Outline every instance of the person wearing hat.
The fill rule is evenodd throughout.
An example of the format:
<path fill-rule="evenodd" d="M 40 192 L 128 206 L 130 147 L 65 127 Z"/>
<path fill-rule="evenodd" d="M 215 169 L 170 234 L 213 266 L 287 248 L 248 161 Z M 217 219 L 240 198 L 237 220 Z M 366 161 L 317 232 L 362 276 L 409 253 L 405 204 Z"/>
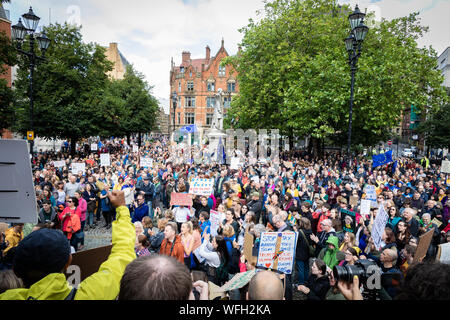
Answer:
<path fill-rule="evenodd" d="M 107 261 L 103 262 L 98 271 L 84 280 L 74 290 L 68 283 L 64 273 L 71 264 L 72 258 L 70 251 L 70 246 L 67 239 L 61 231 L 43 228 L 33 232 L 22 240 L 17 247 L 13 263 L 13 271 L 23 281 L 24 287 L 8 290 L 0 295 L 0 300 L 114 300 L 118 296 L 121 278 L 127 265 L 136 258 L 134 247 L 135 239 L 134 227 L 131 221 L 128 209 L 125 205 L 125 199 L 122 191 L 113 191 L 109 196 L 111 202 L 117 209 L 117 220 L 113 222 L 112 235 L 112 249 Z"/>

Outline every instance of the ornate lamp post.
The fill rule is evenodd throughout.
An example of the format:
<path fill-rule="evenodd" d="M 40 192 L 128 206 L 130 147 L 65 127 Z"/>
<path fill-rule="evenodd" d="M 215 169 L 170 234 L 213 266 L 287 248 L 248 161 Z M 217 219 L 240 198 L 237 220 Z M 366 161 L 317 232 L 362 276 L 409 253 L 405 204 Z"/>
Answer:
<path fill-rule="evenodd" d="M 176 91 L 174 91 L 171 96 L 173 108 L 173 138 L 175 141 L 175 119 L 177 103 L 177 96 Z"/>
<path fill-rule="evenodd" d="M 348 54 L 348 61 L 350 66 L 351 74 L 351 93 L 350 97 L 349 118 L 348 138 L 347 151 L 347 155 L 350 161 L 351 157 L 351 153 L 350 151 L 351 145 L 352 115 L 353 108 L 354 92 L 355 74 L 357 70 L 357 63 L 362 51 L 362 44 L 369 30 L 369 29 L 363 22 L 365 14 L 360 11 L 356 4 L 355 11 L 348 16 L 349 20 L 351 29 L 349 37 L 344 40 L 345 44 Z"/>
<path fill-rule="evenodd" d="M 43 60 L 44 55 L 50 44 L 50 39 L 43 33 L 35 33 L 37 27 L 40 19 L 39 17 L 35 15 L 31 7 L 30 6 L 29 12 L 22 15 L 25 26 L 22 22 L 20 18 L 17 24 L 12 26 L 12 37 L 16 42 L 18 52 L 25 55 L 29 58 L 30 76 L 29 92 L 30 106 L 30 123 L 29 125 L 30 129 L 33 133 L 33 139 L 29 139 L 30 145 L 30 155 L 33 155 L 34 138 L 33 121 L 33 79 L 35 66 L 38 59 Z M 29 45 L 28 51 L 22 50 L 22 45 L 26 40 Z M 41 56 L 38 56 L 35 51 L 36 40 L 37 41 L 38 47 L 42 54 Z M 24 38 L 28 35 L 27 39 Z"/>

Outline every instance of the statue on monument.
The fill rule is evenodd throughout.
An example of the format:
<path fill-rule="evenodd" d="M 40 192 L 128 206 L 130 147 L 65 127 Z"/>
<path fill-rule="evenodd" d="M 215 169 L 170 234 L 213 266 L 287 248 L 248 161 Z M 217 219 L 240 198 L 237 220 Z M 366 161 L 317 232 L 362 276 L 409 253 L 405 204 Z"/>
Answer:
<path fill-rule="evenodd" d="M 223 129 L 223 102 L 222 98 L 223 94 L 221 88 L 219 88 L 217 93 L 215 95 L 215 100 L 214 113 L 212 122 L 211 127 L 213 130 L 217 130 L 222 131 Z"/>

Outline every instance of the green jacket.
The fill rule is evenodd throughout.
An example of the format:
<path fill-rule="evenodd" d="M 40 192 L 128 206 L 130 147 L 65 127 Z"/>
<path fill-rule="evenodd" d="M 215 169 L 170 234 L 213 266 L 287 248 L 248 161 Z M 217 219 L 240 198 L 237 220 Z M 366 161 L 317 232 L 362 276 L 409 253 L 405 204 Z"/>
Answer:
<path fill-rule="evenodd" d="M 321 251 L 318 256 L 318 258 L 324 261 L 329 268 L 333 269 L 334 266 L 338 265 L 340 261 L 342 261 L 345 257 L 345 255 L 340 251 L 339 250 L 339 241 L 337 237 L 335 236 L 329 236 L 329 237 L 326 243 L 327 243 L 327 247 L 321 250 Z M 328 249 L 328 244 L 333 244 L 334 248 L 333 250 Z"/>
<path fill-rule="evenodd" d="M 135 245 L 135 229 L 131 221 L 128 207 L 122 206 L 117 208 L 117 219 L 112 224 L 112 248 L 111 253 L 108 258 L 100 267 L 98 272 L 93 274 L 79 284 L 74 300 L 114 300 L 118 295 L 120 287 L 120 281 L 127 265 L 136 258 L 134 247 Z M 72 289 L 69 285 L 63 273 L 52 273 L 34 284 L 29 288 L 12 289 L 7 291 L 0 295 L 0 300 L 63 300 L 68 296 Z"/>

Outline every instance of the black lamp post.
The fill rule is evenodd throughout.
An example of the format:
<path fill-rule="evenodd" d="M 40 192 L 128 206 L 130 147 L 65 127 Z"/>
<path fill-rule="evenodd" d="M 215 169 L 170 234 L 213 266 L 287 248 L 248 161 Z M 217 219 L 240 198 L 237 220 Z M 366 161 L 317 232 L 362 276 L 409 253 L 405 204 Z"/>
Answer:
<path fill-rule="evenodd" d="M 29 92 L 30 106 L 30 131 L 34 131 L 33 127 L 33 84 L 34 68 L 38 59 L 43 60 L 44 55 L 50 44 L 50 39 L 43 33 L 35 33 L 37 27 L 39 23 L 40 18 L 35 15 L 31 7 L 30 6 L 29 12 L 22 15 L 25 26 L 22 22 L 20 18 L 18 23 L 12 26 L 12 37 L 16 42 L 18 52 L 25 55 L 29 58 L 30 76 Z M 29 47 L 28 51 L 22 50 L 22 43 L 24 42 L 27 35 L 28 35 L 28 39 Z M 30 145 L 30 155 L 33 155 L 34 137 L 34 132 L 33 133 L 33 139 L 29 139 Z M 35 54 L 35 44 L 36 40 L 41 53 L 42 51 L 42 57 Z"/>
<path fill-rule="evenodd" d="M 177 95 L 175 90 L 172 94 L 172 98 L 173 112 L 173 132 L 174 136 L 173 138 L 175 141 L 175 119 L 177 103 Z"/>
<path fill-rule="evenodd" d="M 357 63 L 362 51 L 362 44 L 367 34 L 369 29 L 363 22 L 365 14 L 360 11 L 356 4 L 355 11 L 348 16 L 349 20 L 351 29 L 349 37 L 344 40 L 345 44 L 348 54 L 351 73 L 351 93 L 350 97 L 349 118 L 348 138 L 347 151 L 347 155 L 350 162 L 351 156 L 351 150 L 350 152 L 351 144 L 352 116 L 353 107 L 354 91 L 355 75 L 357 68 Z"/>

